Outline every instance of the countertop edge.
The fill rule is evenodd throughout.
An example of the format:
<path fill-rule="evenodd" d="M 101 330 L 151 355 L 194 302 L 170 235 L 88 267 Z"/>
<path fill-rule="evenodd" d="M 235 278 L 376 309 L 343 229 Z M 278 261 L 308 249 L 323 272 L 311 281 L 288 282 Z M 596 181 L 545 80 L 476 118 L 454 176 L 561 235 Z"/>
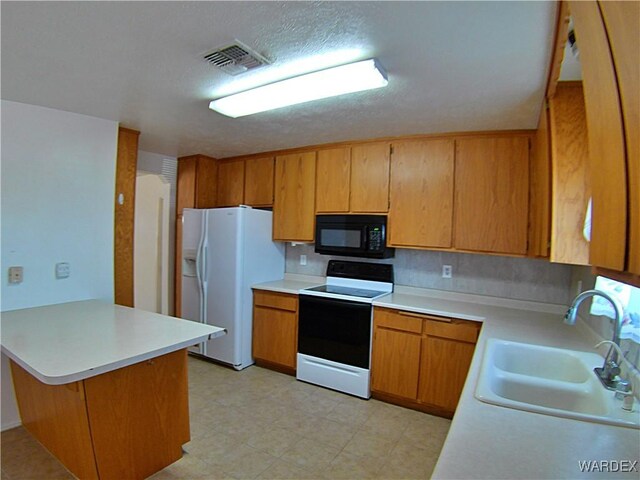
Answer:
<path fill-rule="evenodd" d="M 48 385 L 62 385 L 89 378 L 135 364 L 170 353 L 183 349 L 211 338 L 215 338 L 226 334 L 223 328 L 218 331 L 199 336 L 189 340 L 185 340 L 176 344 L 140 354 L 136 356 L 106 364 L 96 368 L 59 376 L 49 376 L 42 373 L 29 365 L 16 355 L 4 346 L 1 347 L 2 352 L 21 367 L 41 382 Z"/>

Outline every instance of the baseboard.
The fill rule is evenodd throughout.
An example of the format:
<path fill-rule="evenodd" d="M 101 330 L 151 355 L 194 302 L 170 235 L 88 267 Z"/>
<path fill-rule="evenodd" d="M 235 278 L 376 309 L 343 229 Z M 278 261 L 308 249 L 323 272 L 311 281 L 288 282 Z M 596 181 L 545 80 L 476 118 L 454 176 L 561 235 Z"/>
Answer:
<path fill-rule="evenodd" d="M 19 420 L 15 420 L 10 422 L 4 423 L 0 426 L 0 431 L 4 432 L 4 431 L 12 429 L 22 425 L 21 421 Z"/>
<path fill-rule="evenodd" d="M 451 419 L 455 413 L 440 407 L 411 400 L 385 393 L 373 391 L 371 393 L 372 398 L 385 402 L 394 404 L 433 415 Z"/>

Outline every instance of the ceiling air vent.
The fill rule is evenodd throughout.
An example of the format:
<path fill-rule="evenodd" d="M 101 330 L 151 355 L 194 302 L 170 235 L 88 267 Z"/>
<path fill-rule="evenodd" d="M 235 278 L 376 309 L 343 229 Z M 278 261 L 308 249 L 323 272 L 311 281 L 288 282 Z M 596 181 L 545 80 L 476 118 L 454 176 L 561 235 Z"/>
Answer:
<path fill-rule="evenodd" d="M 211 65 L 219 68 L 228 74 L 235 76 L 270 63 L 267 59 L 240 42 L 236 40 L 233 44 L 220 48 L 214 50 L 204 55 L 204 59 Z"/>

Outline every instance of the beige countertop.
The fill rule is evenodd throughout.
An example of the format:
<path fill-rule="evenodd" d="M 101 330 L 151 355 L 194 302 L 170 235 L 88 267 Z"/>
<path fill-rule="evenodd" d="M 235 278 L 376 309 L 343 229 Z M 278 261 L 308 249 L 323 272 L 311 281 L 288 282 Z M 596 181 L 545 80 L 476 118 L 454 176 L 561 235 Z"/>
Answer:
<path fill-rule="evenodd" d="M 298 294 L 301 289 L 309 288 L 325 284 L 325 277 L 293 274 L 285 274 L 285 278 L 281 280 L 267 282 L 254 285 L 251 288 L 262 290 L 293 294 Z"/>
<path fill-rule="evenodd" d="M 0 324 L 2 333 L 1 342 L 2 351 L 41 382 L 51 385 L 65 384 L 91 377 L 178 350 L 226 333 L 225 329 L 137 309 L 125 307 L 98 300 L 89 300 L 2 312 Z"/>

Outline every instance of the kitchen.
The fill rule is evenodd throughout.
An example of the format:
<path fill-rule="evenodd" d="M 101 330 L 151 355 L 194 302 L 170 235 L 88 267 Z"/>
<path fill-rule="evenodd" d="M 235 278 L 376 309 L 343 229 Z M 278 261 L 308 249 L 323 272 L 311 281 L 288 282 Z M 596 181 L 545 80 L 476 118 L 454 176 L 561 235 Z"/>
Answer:
<path fill-rule="evenodd" d="M 316 4 L 197 5 L 159 6 L 152 13 L 140 5 L 127 5 L 126 21 L 117 9 L 76 3 L 72 8 L 38 6 L 39 12 L 3 2 L 3 49 L 2 271 L 24 264 L 24 283 L 2 285 L 2 311 L 94 298 L 118 300 L 119 290 L 113 291 L 114 162 L 118 124 L 141 130 L 139 150 L 178 158 L 176 216 L 183 208 L 266 204 L 247 200 L 247 185 L 261 185 L 258 160 L 267 156 L 275 169 L 274 239 L 286 242 L 285 274 L 315 277 L 316 285 L 323 283 L 330 257 L 314 252 L 315 214 L 363 211 L 356 201 L 386 188 L 391 203 L 371 209 L 389 217 L 388 245 L 395 247 L 395 256 L 380 263 L 394 265 L 394 297 L 409 294 L 400 287 L 442 292 L 438 301 L 502 299 L 501 306 L 513 308 L 513 301 L 552 305 L 548 328 L 558 328 L 552 346 L 591 351 L 592 347 L 573 338 L 575 328 L 562 326 L 562 313 L 579 290 L 589 289 L 596 280 L 587 264 L 638 274 L 625 256 L 633 259 L 635 240 L 617 242 L 618 219 L 606 225 L 608 235 L 602 235 L 602 211 L 594 204 L 592 259 L 577 250 L 585 214 L 585 181 L 569 166 L 551 175 L 552 193 L 544 188 L 544 162 L 532 153 L 530 170 L 496 171 L 495 178 L 512 188 L 506 192 L 507 201 L 494 209 L 465 194 L 478 184 L 492 190 L 491 180 L 471 170 L 466 176 L 459 161 L 485 145 L 486 137 L 506 135 L 514 152 L 525 138 L 543 142 L 540 111 L 549 77 L 558 78 L 555 34 L 557 4 L 514 4 L 378 3 L 344 4 L 327 2 Z M 288 108 L 233 120 L 205 109 L 209 100 L 251 87 L 251 80 L 264 82 L 376 56 L 388 72 L 390 84 L 386 88 Z M 299 70 L 274 74 L 271 65 L 242 78 L 216 71 L 200 58 L 200 53 L 236 39 L 278 59 L 300 60 L 323 45 L 334 48 L 366 45 L 363 52 L 310 65 L 293 65 Z M 461 446 L 478 457 L 490 455 L 478 445 L 459 443 L 465 424 L 483 446 L 482 426 L 472 419 L 476 410 L 475 381 L 467 382 L 452 430 L 443 454 L 437 477 L 474 475 L 450 469 L 455 450 Z M 442 208 L 435 213 L 420 203 L 405 176 L 418 176 L 435 155 L 454 166 L 455 186 L 435 196 Z M 607 218 L 626 213 L 626 191 L 619 210 L 620 198 L 597 182 L 620 178 L 606 169 L 590 184 L 593 195 L 606 192 Z M 515 234 L 508 233 L 510 254 L 503 244 L 474 247 L 486 231 L 505 223 L 504 217 L 513 219 Z M 205 32 L 210 21 L 225 31 L 219 34 L 201 34 L 192 46 L 183 47 L 184 25 L 166 20 L 175 16 L 195 23 Z M 290 183 L 310 181 L 312 198 L 277 199 Z M 3 420 L 11 418 L 7 363 L 3 355 Z M 174 66 L 160 54 L 150 66 L 144 59 L 159 41 L 168 58 L 191 55 Z M 49 280 L 56 262 L 69 262 L 72 276 L 62 280 Z M 386 187 L 371 186 L 379 164 L 387 166 Z M 116 75 L 95 54 L 102 47 L 101 57 L 122 58 Z M 626 448 L 638 447 L 633 429 L 608 427 L 632 442 Z M 519 327 L 528 334 L 521 342 L 540 340 L 530 320 Z M 574 453 L 558 475 L 578 476 Z M 296 163 L 314 168 L 291 180 L 289 166 Z M 596 238 L 605 257 L 622 250 L 622 260 L 593 257 Z M 518 414 L 514 410 L 494 407 L 497 422 Z M 339 164 L 349 172 L 351 181 L 327 166 L 324 184 L 322 166 Z M 337 199 L 341 191 L 348 205 L 321 207 L 320 201 Z M 189 71 L 197 76 L 200 84 L 177 88 Z M 637 207 L 629 210 L 629 232 L 637 232 Z M 520 476 L 533 475 L 554 477 L 553 471 L 522 470 Z M 285 30 L 292 38 L 280 33 L 279 15 L 289 9 Z M 398 45 L 415 48 L 400 63 Z M 373 162 L 375 148 L 384 143 L 382 163 Z M 446 153 L 419 153 L 436 142 Z M 484 307 L 462 313 L 459 303 L 453 313 L 481 316 Z M 571 189 L 563 198 L 563 175 L 570 175 Z M 441 210 L 448 210 L 451 225 L 442 227 Z M 637 204 L 630 171 L 629 202 Z M 554 417 L 530 414 L 544 426 Z M 593 458 L 605 460 L 614 456 L 588 450 Z M 60 57 L 42 54 L 50 42 Z M 551 116 L 560 113 L 561 102 L 551 102 Z M 43 246 L 37 233 L 44 231 L 52 244 Z M 430 49 L 444 52 L 428 64 Z M 576 438 L 598 434 L 595 429 L 574 434 Z M 170 129 L 158 119 L 175 116 Z M 373 307 L 399 310 L 395 302 Z M 410 81 L 410 90 L 390 90 Z M 92 81 L 70 85 L 87 74 Z M 180 102 L 187 101 L 193 110 L 180 110 Z M 186 100 L 184 88 L 199 92 Z M 443 278 L 444 266 L 450 266 L 451 278 Z M 90 100 L 101 96 L 101 111 Z M 441 306 L 440 314 L 452 312 L 452 306 Z M 425 83 L 439 93 L 422 92 Z M 257 22 L 260 13 L 274 22 Z M 585 83 L 585 100 L 594 99 Z M 470 369 L 477 377 L 479 359 Z M 415 158 L 425 163 L 411 170 Z M 607 324 L 595 318 L 594 329 Z M 536 426 L 526 424 L 535 439 Z M 552 160 L 567 152 L 553 151 Z M 501 465 L 498 451 L 490 451 Z M 424 67 L 414 59 L 425 57 Z M 450 31 L 465 32 L 451 38 Z M 424 43 L 415 40 L 418 30 Z"/>

